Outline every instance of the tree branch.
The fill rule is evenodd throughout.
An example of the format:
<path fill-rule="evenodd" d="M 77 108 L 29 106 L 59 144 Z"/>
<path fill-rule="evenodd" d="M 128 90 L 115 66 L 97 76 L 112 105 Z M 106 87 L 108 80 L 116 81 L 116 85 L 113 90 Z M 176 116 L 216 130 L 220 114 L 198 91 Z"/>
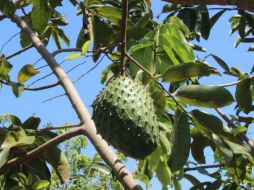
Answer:
<path fill-rule="evenodd" d="M 30 45 L 12 54 L 6 57 L 0 59 L 0 62 L 4 60 L 7 60 L 22 53 L 28 50 L 34 46 L 31 44 Z"/>
<path fill-rule="evenodd" d="M 185 172 L 201 169 L 207 169 L 214 168 L 223 167 L 226 165 L 224 164 L 217 164 L 215 165 L 206 165 L 194 167 L 186 168 L 184 168 L 184 172 Z"/>
<path fill-rule="evenodd" d="M 254 76 L 250 76 L 246 78 L 245 78 L 241 80 L 240 80 L 230 83 L 218 85 L 219 86 L 225 87 L 237 85 L 245 81 L 254 79 Z"/>
<path fill-rule="evenodd" d="M 83 126 L 80 124 L 72 124 L 70 125 L 65 125 L 56 127 L 50 126 L 46 127 L 42 129 L 39 129 L 39 133 L 42 132 L 54 130 L 69 129 L 81 127 Z"/>
<path fill-rule="evenodd" d="M 121 54 L 119 70 L 122 76 L 125 72 L 125 56 L 126 50 L 127 34 L 127 26 L 128 10 L 128 0 L 123 0 L 122 3 L 122 17 L 121 24 L 122 22 L 121 31 Z"/>
<path fill-rule="evenodd" d="M 0 174 L 2 174 L 7 170 L 12 167 L 22 164 L 41 154 L 49 148 L 53 146 L 55 146 L 69 139 L 78 135 L 81 135 L 83 130 L 83 126 L 82 126 L 78 128 L 67 132 L 60 135 L 51 139 L 45 143 L 32 150 L 21 156 L 19 156 L 10 160 L 4 165 L 0 168 Z"/>
<path fill-rule="evenodd" d="M 90 116 L 88 111 L 73 84 L 63 69 L 59 65 L 55 59 L 52 55 L 46 48 L 42 42 L 37 36 L 23 20 L 18 16 L 14 14 L 12 21 L 17 24 L 19 28 L 25 32 L 30 38 L 34 46 L 48 64 L 58 79 L 65 91 L 71 103 L 81 122 L 87 125 L 82 128 L 83 132 L 90 140 L 92 144 L 93 144 L 97 151 L 108 165 L 113 169 L 113 173 L 126 189 L 133 190 L 142 189 L 137 183 L 134 179 L 132 175 L 121 162 L 106 142 L 102 138 L 99 134 L 97 134 L 96 128 L 94 123 Z"/>
<path fill-rule="evenodd" d="M 252 0 L 169 0 L 167 1 L 173 3 L 177 4 L 192 5 L 231 5 L 236 6 L 240 9 L 249 11 L 254 12 L 254 1 Z"/>

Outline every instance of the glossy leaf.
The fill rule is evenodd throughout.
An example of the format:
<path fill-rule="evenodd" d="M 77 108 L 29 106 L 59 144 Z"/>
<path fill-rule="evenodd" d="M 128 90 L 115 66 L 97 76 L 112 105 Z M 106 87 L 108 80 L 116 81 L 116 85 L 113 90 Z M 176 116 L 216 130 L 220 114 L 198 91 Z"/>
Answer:
<path fill-rule="evenodd" d="M 183 80 L 185 80 L 189 78 L 194 77 L 208 76 L 212 74 L 220 75 L 220 73 L 214 68 L 206 64 L 202 63 L 192 62 L 188 62 L 190 63 L 182 63 L 169 68 L 163 75 L 163 81 L 166 82 L 177 82 Z"/>
<path fill-rule="evenodd" d="M 97 8 L 96 9 L 96 10 L 100 16 L 101 16 L 107 19 L 111 22 L 117 25 L 120 25 L 122 16 L 122 13 L 121 9 L 115 7 L 105 6 L 101 6 Z"/>
<path fill-rule="evenodd" d="M 2 149 L 6 148 L 21 147 L 26 145 L 30 145 L 34 143 L 35 139 L 35 136 L 30 136 L 26 135 L 25 131 L 21 128 L 20 127 L 19 131 L 10 131 L 6 134 L 5 138 L 2 143 L 1 146 Z"/>
<path fill-rule="evenodd" d="M 206 6 L 201 6 L 201 13 L 202 17 L 201 24 L 201 34 L 203 38 L 207 40 L 209 38 L 211 26 L 210 28 L 210 21 L 209 14 L 208 10 Z"/>
<path fill-rule="evenodd" d="M 10 83 L 12 87 L 12 91 L 13 93 L 17 98 L 20 97 L 24 90 L 24 85 L 23 84 L 11 82 L 12 83 Z"/>
<path fill-rule="evenodd" d="M 11 70 L 13 66 L 12 64 L 11 64 L 7 61 L 4 60 L 0 62 L 0 78 L 4 77 L 8 77 L 8 75 Z"/>
<path fill-rule="evenodd" d="M 51 22 L 57 25 L 64 26 L 69 24 L 68 21 L 64 15 L 59 12 L 55 10 L 54 11 L 52 14 L 51 19 L 50 17 Z"/>
<path fill-rule="evenodd" d="M 106 44 L 107 38 L 111 35 L 111 31 L 107 24 L 103 21 L 98 18 L 99 17 L 94 16 L 92 20 L 92 34 L 94 42 L 93 50 L 95 51 L 102 46 L 104 46 Z M 94 54 L 93 59 L 95 63 L 98 59 L 100 55 L 100 53 L 96 53 L 98 54 Z"/>
<path fill-rule="evenodd" d="M 65 56 L 65 60 L 73 60 L 79 58 L 84 57 L 84 54 L 82 53 L 74 53 L 76 54 L 71 54 L 66 57 Z"/>
<path fill-rule="evenodd" d="M 191 134 L 193 140 L 191 144 L 191 152 L 193 157 L 197 162 L 205 164 L 206 162 L 204 152 L 204 148 L 209 145 L 207 141 L 203 136 L 199 130 L 198 128 L 192 128 L 191 133 Z"/>
<path fill-rule="evenodd" d="M 33 7 L 31 13 L 31 17 L 33 29 L 40 34 L 41 34 L 46 27 L 50 18 L 51 14 L 51 8 L 48 2 L 48 0 L 31 0 Z"/>
<path fill-rule="evenodd" d="M 185 25 L 183 21 L 177 17 L 173 16 L 171 17 L 169 17 L 166 21 L 170 23 L 172 23 L 178 27 L 185 35 L 185 36 L 189 36 L 190 30 L 189 32 L 189 28 Z"/>
<path fill-rule="evenodd" d="M 31 129 L 36 130 L 38 128 L 41 121 L 42 120 L 38 117 L 37 117 L 31 116 L 33 117 L 30 117 L 25 121 L 24 122 L 22 125 L 22 128 L 27 129 Z"/>
<path fill-rule="evenodd" d="M 210 22 L 210 27 L 212 28 L 218 20 L 223 14 L 226 10 L 223 10 L 216 13 L 216 14 L 211 17 Z"/>
<path fill-rule="evenodd" d="M 24 163 L 24 165 L 40 177 L 41 180 L 50 180 L 51 178 L 50 170 L 49 169 L 45 161 L 43 160 L 39 157 L 36 157 L 32 159 L 28 162 Z"/>
<path fill-rule="evenodd" d="M 8 160 L 10 148 L 8 147 L 4 148 L 0 151 L 0 169 Z"/>
<path fill-rule="evenodd" d="M 172 174 L 171 173 L 167 165 L 167 163 L 166 163 L 160 158 L 159 157 L 159 161 L 156 167 L 156 171 L 155 169 L 156 175 L 163 186 L 167 186 L 171 183 L 171 179 L 170 179 Z"/>
<path fill-rule="evenodd" d="M 82 47 L 82 51 L 85 55 L 86 54 L 89 48 L 91 41 L 89 40 L 87 41 L 86 41 Z"/>
<path fill-rule="evenodd" d="M 0 3 L 0 9 L 3 14 L 8 17 L 10 17 L 14 14 L 16 9 L 15 6 L 14 2 L 11 0 L 1 0 Z"/>
<path fill-rule="evenodd" d="M 31 40 L 29 36 L 23 31 L 21 31 L 20 36 L 20 43 L 22 47 L 23 48 L 24 48 L 30 45 L 31 44 Z M 28 25 L 29 26 L 32 28 L 31 14 L 27 14 L 29 15 L 26 15 L 23 19 Z"/>
<path fill-rule="evenodd" d="M 47 187 L 50 185 L 50 182 L 45 180 L 41 180 L 39 181 L 34 184 L 33 183 L 33 187 L 35 190 L 39 190 Z"/>
<path fill-rule="evenodd" d="M 242 82 L 238 84 L 237 84 L 236 88 L 235 97 L 237 104 L 241 110 L 247 114 L 251 111 L 252 111 L 252 103 L 251 86 L 251 80 L 246 80 Z M 241 77 L 240 76 L 239 80 L 245 79 Z"/>
<path fill-rule="evenodd" d="M 190 8 L 183 8 L 183 9 L 179 11 L 178 18 L 179 16 L 188 27 L 190 31 L 193 31 L 196 23 L 196 18 L 197 20 L 195 10 Z"/>
<path fill-rule="evenodd" d="M 95 170 L 101 172 L 106 175 L 110 175 L 112 171 L 112 169 L 110 167 L 103 163 L 97 162 L 95 162 L 91 165 L 90 170 Z"/>
<path fill-rule="evenodd" d="M 215 60 L 226 72 L 230 72 L 230 70 L 228 66 L 222 59 L 217 56 L 212 54 L 211 56 L 215 59 Z"/>
<path fill-rule="evenodd" d="M 183 168 L 187 161 L 189 156 L 190 148 L 191 137 L 190 134 L 190 127 L 188 123 L 188 119 L 186 114 L 182 111 L 181 110 L 177 110 L 175 114 L 174 129 L 174 140 L 172 150 L 170 157 L 168 161 L 168 164 L 172 172 L 175 172 Z"/>
<path fill-rule="evenodd" d="M 0 123 L 4 123 L 7 122 L 11 124 L 11 125 L 13 124 L 18 126 L 22 125 L 22 123 L 20 119 L 16 116 L 11 114 L 1 114 L 0 117 Z"/>
<path fill-rule="evenodd" d="M 70 167 L 69 162 L 67 158 L 63 152 L 58 148 L 56 147 L 51 147 L 53 148 L 49 148 L 44 154 L 44 157 L 45 159 L 54 169 L 61 182 L 61 183 L 65 183 L 69 180 L 70 176 Z"/>
<path fill-rule="evenodd" d="M 211 108 L 217 108 L 226 106 L 232 104 L 234 101 L 234 99 L 228 90 L 223 87 L 218 86 L 214 86 L 194 85 L 190 85 L 182 88 L 177 92 L 176 96 L 182 101 L 187 104 L 194 106 L 206 107 Z"/>
<path fill-rule="evenodd" d="M 19 83 L 23 83 L 30 79 L 32 77 L 38 74 L 40 72 L 34 68 L 31 64 L 26 64 L 28 65 L 23 66 L 19 72 L 18 75 L 17 79 Z"/>
<path fill-rule="evenodd" d="M 194 121 L 199 123 L 198 127 L 199 126 L 202 126 L 204 130 L 211 132 L 209 133 L 214 133 L 221 136 L 229 137 L 233 137 L 233 136 L 230 129 L 228 127 L 224 126 L 223 122 L 217 117 L 206 112 L 198 110 L 194 110 L 190 112 L 193 117 Z"/>

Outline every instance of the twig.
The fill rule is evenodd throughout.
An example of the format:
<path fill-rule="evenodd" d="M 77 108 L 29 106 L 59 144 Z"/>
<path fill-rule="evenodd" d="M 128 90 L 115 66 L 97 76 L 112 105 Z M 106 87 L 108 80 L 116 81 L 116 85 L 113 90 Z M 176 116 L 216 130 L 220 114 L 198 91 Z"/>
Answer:
<path fill-rule="evenodd" d="M 0 50 L 0 52 L 1 54 L 3 50 L 6 45 L 15 37 L 21 33 L 19 32 L 15 34 L 3 44 Z"/>
<path fill-rule="evenodd" d="M 21 156 L 19 156 L 10 160 L 4 165 L 0 168 L 0 173 L 1 175 L 7 170 L 10 168 L 27 162 L 36 156 L 37 156 L 47 150 L 51 147 L 55 146 L 71 138 L 82 134 L 83 126 L 81 126 L 76 129 L 66 132 L 51 139 L 43 144 L 32 150 Z"/>
<path fill-rule="evenodd" d="M 38 91 L 47 89 L 52 88 L 60 84 L 61 83 L 58 82 L 48 85 L 34 88 L 24 87 L 24 90 L 31 91 Z M 0 83 L 4 84 L 8 86 L 12 86 L 7 82 L 2 80 L 0 80 Z"/>
<path fill-rule="evenodd" d="M 246 78 L 245 78 L 241 80 L 240 80 L 230 83 L 218 85 L 216 86 L 220 86 L 225 87 L 237 85 L 245 81 L 254 79 L 254 76 L 250 76 Z"/>
<path fill-rule="evenodd" d="M 75 84 L 77 82 L 86 75 L 90 73 L 92 71 L 100 64 L 104 57 L 105 56 L 103 56 L 100 61 L 99 61 L 90 69 L 86 72 L 81 75 L 75 80 L 74 79 L 73 84 Z"/>
<path fill-rule="evenodd" d="M 67 71 L 66 72 L 66 73 L 70 73 L 71 72 L 78 67 L 84 64 L 85 63 L 87 62 L 85 61 L 83 62 L 82 62 L 74 66 Z"/>
<path fill-rule="evenodd" d="M 121 24 L 122 22 L 121 29 L 121 53 L 119 69 L 121 75 L 123 75 L 125 72 L 125 55 L 127 51 L 126 52 L 127 35 L 127 26 L 128 10 L 128 0 L 123 0 L 122 3 L 122 17 Z"/>
<path fill-rule="evenodd" d="M 29 87 L 38 82 L 41 80 L 42 80 L 54 74 L 53 73 L 53 72 L 50 73 L 36 80 L 27 86 Z"/>
<path fill-rule="evenodd" d="M 38 131 L 39 133 L 42 132 L 54 130 L 69 129 L 81 127 L 83 126 L 80 124 L 73 124 L 71 125 L 67 125 L 55 127 L 52 127 L 52 126 L 41 129 Z"/>
<path fill-rule="evenodd" d="M 193 170 L 206 169 L 214 168 L 223 167 L 226 165 L 224 164 L 217 164 L 215 165 L 206 165 L 194 167 L 186 168 L 184 168 L 184 172 L 193 171 Z"/>
<path fill-rule="evenodd" d="M 233 128 L 237 128 L 238 127 L 234 125 L 231 121 L 225 114 L 221 109 L 217 108 L 215 108 L 216 112 L 226 121 L 229 127 Z M 245 134 L 241 133 L 242 134 L 239 134 L 242 139 L 253 149 L 254 149 L 254 142 L 248 138 Z"/>
<path fill-rule="evenodd" d="M 82 52 L 81 48 L 67 48 L 65 49 L 59 49 L 55 51 L 52 53 L 51 52 L 52 56 L 55 56 L 59 54 L 60 53 L 75 52 Z"/>
<path fill-rule="evenodd" d="M 50 98 L 43 101 L 41 102 L 44 103 L 51 101 L 55 99 L 66 95 L 66 93 L 64 93 L 59 95 L 58 95 Z"/>
<path fill-rule="evenodd" d="M 32 44 L 28 46 L 10 55 L 0 59 L 0 62 L 4 60 L 7 60 L 20 54 L 28 50 L 34 46 Z"/>

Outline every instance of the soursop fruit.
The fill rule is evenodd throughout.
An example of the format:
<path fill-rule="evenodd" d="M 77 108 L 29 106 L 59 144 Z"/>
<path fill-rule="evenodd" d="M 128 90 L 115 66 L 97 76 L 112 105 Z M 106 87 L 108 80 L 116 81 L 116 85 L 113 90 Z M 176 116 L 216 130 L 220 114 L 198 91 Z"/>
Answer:
<path fill-rule="evenodd" d="M 109 143 L 126 155 L 138 159 L 143 159 L 154 151 L 156 147 L 156 143 L 158 132 L 158 124 L 157 117 L 155 114 L 155 110 L 152 99 L 147 89 L 143 85 L 136 81 L 134 81 L 128 77 L 120 76 L 115 79 L 106 86 L 104 90 L 103 89 L 92 104 L 93 110 L 93 118 L 97 128 L 98 133 Z"/>

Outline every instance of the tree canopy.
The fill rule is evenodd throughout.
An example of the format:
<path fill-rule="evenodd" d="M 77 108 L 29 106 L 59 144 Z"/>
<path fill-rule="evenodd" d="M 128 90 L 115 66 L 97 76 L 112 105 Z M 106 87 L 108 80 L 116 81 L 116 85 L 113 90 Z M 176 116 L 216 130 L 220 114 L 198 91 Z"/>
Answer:
<path fill-rule="evenodd" d="M 206 48 L 200 44 L 200 40 L 209 40 L 217 21 L 228 11 L 234 13 L 228 21 L 231 26 L 230 35 L 237 35 L 234 45 L 236 49 L 242 43 L 249 44 L 248 53 L 254 52 L 254 3 L 250 0 L 217 1 L 213 0 L 200 1 L 196 0 L 164 0 L 160 15 L 156 16 L 150 4 L 158 2 L 147 0 L 70 0 L 71 5 L 61 0 L 0 0 L 0 24 L 7 20 L 15 24 L 19 31 L 17 39 L 11 36 L 7 43 L 14 38 L 16 46 L 20 47 L 19 51 L 6 55 L 2 48 L 7 44 L 2 45 L 0 57 L 0 88 L 9 87 L 15 97 L 22 98 L 23 91 L 45 93 L 58 86 L 62 86 L 62 94 L 48 100 L 66 96 L 79 120 L 79 124 L 65 124 L 59 127 L 48 124 L 42 128 L 43 118 L 32 115 L 23 122 L 17 114 L 7 113 L 0 114 L 0 189 L 20 190 L 41 189 L 127 189 L 136 190 L 144 188 L 154 189 L 151 179 L 158 179 L 164 190 L 170 188 L 181 189 L 181 180 L 188 180 L 191 185 L 188 189 L 220 189 L 227 190 L 254 189 L 253 167 L 254 163 L 254 142 L 248 132 L 253 125 L 254 97 L 254 67 L 253 62 L 248 71 L 231 66 L 218 55 L 206 52 Z M 102 61 L 108 63 L 98 77 L 106 89 L 120 76 L 125 76 L 139 84 L 133 87 L 131 83 L 118 83 L 125 86 L 118 92 L 98 97 L 96 101 L 105 100 L 99 107 L 93 106 L 98 113 L 92 119 L 74 84 L 83 82 L 87 73 L 93 72 Z M 130 146 L 138 146 L 141 142 L 139 137 L 146 138 L 150 135 L 156 137 L 153 147 L 151 153 L 143 159 L 135 159 L 136 167 L 134 172 L 129 172 L 125 166 L 129 155 L 124 155 Z M 18 66 L 12 62 L 12 57 L 16 57 L 32 49 L 36 49 L 38 54 L 46 64 L 38 67 L 37 63 Z M 76 59 L 94 62 L 93 68 L 72 80 L 68 75 L 82 64 L 76 64 L 65 72 L 62 65 L 64 61 L 75 62 Z M 74 10 L 82 25 L 77 36 L 70 38 L 65 31 L 69 24 L 66 10 Z M 86 154 L 87 144 L 86 136 L 98 152 L 91 157 Z M 37 87 L 32 86 L 54 74 L 55 82 Z M 154 108 L 149 108 L 154 114 L 148 114 L 139 103 L 145 104 L 151 98 Z M 221 84 L 208 86 L 205 81 L 220 78 Z M 136 134 L 128 133 L 130 126 L 135 126 L 141 122 L 142 126 L 137 125 Z M 63 62 L 55 56 L 67 53 Z M 55 49 L 52 53 L 47 47 L 53 42 Z M 146 129 L 152 122 L 158 130 Z M 115 153 L 108 143 L 120 148 Z M 209 149 L 211 159 L 207 160 L 205 150 Z M 44 75 L 42 71 L 46 66 L 50 71 Z M 65 111 L 66 105 L 61 105 L 59 112 Z M 234 80 L 226 83 L 227 76 Z M 199 179 L 199 175 L 205 175 L 204 180 Z M 137 102 L 134 106 L 127 101 Z M 72 48 L 73 38 L 76 46 Z M 61 7 L 70 6 L 62 11 Z M 126 139 L 131 142 L 126 146 Z M 125 106 L 116 109 L 120 104 Z M 101 123 L 95 119 L 101 118 Z M 214 64 L 208 63 L 212 59 Z M 13 75 L 14 70 L 18 75 Z M 118 89 L 116 84 L 113 89 Z M 125 94 L 122 100 L 121 94 Z"/>

